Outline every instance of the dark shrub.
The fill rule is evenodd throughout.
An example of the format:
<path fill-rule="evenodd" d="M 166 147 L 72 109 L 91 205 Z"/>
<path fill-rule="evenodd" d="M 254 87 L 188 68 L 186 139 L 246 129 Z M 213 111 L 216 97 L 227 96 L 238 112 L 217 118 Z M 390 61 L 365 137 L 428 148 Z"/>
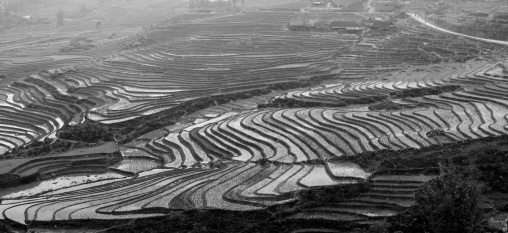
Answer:
<path fill-rule="evenodd" d="M 444 172 L 440 177 L 433 180 L 424 185 L 416 192 L 415 197 L 416 205 L 400 216 L 394 222 L 394 226 L 395 230 L 401 230 L 404 232 L 421 232 L 444 233 L 472 233 L 483 232 L 485 222 L 479 204 L 479 199 L 480 195 L 476 183 L 472 177 L 471 172 L 467 171 L 466 172 L 451 168 Z"/>
<path fill-rule="evenodd" d="M 57 136 L 62 139 L 90 143 L 96 143 L 101 141 L 105 142 L 106 141 L 114 141 L 114 134 L 110 131 L 104 126 L 98 123 L 88 122 L 83 123 L 77 126 L 67 126 L 61 129 Z"/>
<path fill-rule="evenodd" d="M 427 138 L 428 137 L 441 136 L 446 136 L 446 132 L 444 130 L 440 129 L 434 129 L 426 133 Z"/>
<path fill-rule="evenodd" d="M 466 156 L 457 156 L 452 158 L 452 161 L 454 165 L 462 166 L 466 166 L 470 165 L 469 160 L 470 159 Z"/>
<path fill-rule="evenodd" d="M 479 180 L 487 183 L 491 190 L 503 193 L 508 193 L 508 165 L 504 164 L 493 164 L 489 165 L 479 166 L 479 170 L 483 173 L 479 179 Z"/>
<path fill-rule="evenodd" d="M 297 206 L 302 207 L 319 206 L 328 203 L 336 203 L 344 201 L 348 198 L 354 197 L 369 190 L 367 184 L 362 182 L 362 183 L 348 185 L 328 186 L 319 187 L 301 191 L 297 194 L 298 198 Z"/>
<path fill-rule="evenodd" d="M 76 87 L 72 86 L 67 89 L 67 93 L 75 93 L 77 89 Z"/>
<path fill-rule="evenodd" d="M 478 168 L 481 172 L 481 176 L 479 180 L 487 183 L 493 192 L 494 191 L 505 193 L 508 193 L 508 153 L 493 148 L 489 149 L 482 153 L 477 153 L 477 158 L 476 163 Z"/>

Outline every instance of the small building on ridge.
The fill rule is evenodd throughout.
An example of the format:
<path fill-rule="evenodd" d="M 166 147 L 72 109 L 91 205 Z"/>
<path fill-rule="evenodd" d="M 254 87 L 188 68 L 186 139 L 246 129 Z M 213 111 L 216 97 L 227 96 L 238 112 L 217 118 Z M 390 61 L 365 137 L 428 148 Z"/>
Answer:
<path fill-rule="evenodd" d="M 368 17 L 363 20 L 362 19 L 362 24 L 366 26 L 371 26 L 377 21 L 383 21 L 383 19 L 378 17 L 374 17 L 370 16 L 371 17 Z"/>
<path fill-rule="evenodd" d="M 369 26 L 371 29 L 376 30 L 387 30 L 394 29 L 397 27 L 392 23 L 394 22 L 388 21 L 376 21 L 370 26 Z"/>
<path fill-rule="evenodd" d="M 353 21 L 332 21 L 329 26 L 330 28 L 330 29 L 339 31 L 354 32 L 361 32 L 362 30 L 362 29 L 358 24 L 357 22 Z"/>
<path fill-rule="evenodd" d="M 297 30 L 306 29 L 307 27 L 307 22 L 306 20 L 298 19 L 294 19 L 290 20 L 288 27 L 291 30 Z"/>

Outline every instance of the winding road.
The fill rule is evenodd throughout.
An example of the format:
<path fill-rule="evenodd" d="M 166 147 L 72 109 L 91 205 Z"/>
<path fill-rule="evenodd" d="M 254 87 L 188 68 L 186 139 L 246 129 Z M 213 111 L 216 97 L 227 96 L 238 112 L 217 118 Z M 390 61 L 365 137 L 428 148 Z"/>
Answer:
<path fill-rule="evenodd" d="M 508 42 L 506 41 L 495 40 L 482 38 L 467 35 L 450 31 L 446 29 L 441 28 L 435 25 L 428 22 L 417 15 L 412 13 L 407 13 L 407 15 L 408 15 L 414 19 L 429 27 L 436 30 L 451 34 L 464 37 L 475 40 L 484 42 L 491 43 L 508 46 Z"/>

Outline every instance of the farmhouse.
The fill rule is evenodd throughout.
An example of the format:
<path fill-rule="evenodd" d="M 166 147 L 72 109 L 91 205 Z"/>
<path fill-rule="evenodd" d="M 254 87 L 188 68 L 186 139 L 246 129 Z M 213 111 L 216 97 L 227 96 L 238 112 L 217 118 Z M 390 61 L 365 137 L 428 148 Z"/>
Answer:
<path fill-rule="evenodd" d="M 294 30 L 303 29 L 307 28 L 307 24 L 306 20 L 296 19 L 294 19 L 290 21 L 289 26 L 288 26 L 290 30 Z"/>
<path fill-rule="evenodd" d="M 373 29 L 374 30 L 387 30 L 394 29 L 397 27 L 392 23 L 394 22 L 388 21 L 375 21 L 369 28 Z"/>
<path fill-rule="evenodd" d="M 409 17 L 405 12 L 402 12 L 392 18 L 393 20 L 393 18 L 398 19 L 405 19 Z"/>
<path fill-rule="evenodd" d="M 332 21 L 330 24 L 330 29 L 334 30 L 351 32 L 355 32 L 362 31 L 362 29 L 358 24 L 357 22 L 353 21 Z"/>
<path fill-rule="evenodd" d="M 375 23 L 374 22 L 378 21 L 382 21 L 382 18 L 376 17 L 369 17 L 365 18 L 363 21 L 362 19 L 362 24 L 366 26 L 371 26 Z"/>
<path fill-rule="evenodd" d="M 338 8 L 339 6 L 331 0 L 312 0 L 310 4 L 310 7 L 323 8 Z"/>

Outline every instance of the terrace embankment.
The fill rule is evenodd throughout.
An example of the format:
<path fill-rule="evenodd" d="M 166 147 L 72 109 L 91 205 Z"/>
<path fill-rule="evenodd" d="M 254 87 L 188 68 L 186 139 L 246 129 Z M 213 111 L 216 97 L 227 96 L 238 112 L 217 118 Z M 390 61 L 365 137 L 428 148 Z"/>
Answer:
<path fill-rule="evenodd" d="M 411 149 L 399 151 L 388 150 L 365 153 L 354 157 L 341 158 L 340 161 L 353 161 L 365 167 L 376 171 L 368 182 L 351 185 L 330 186 L 302 190 L 295 193 L 296 199 L 290 203 L 272 206 L 264 209 L 243 212 L 219 210 L 190 210 L 184 211 L 176 210 L 167 212 L 168 216 L 152 218 L 131 220 L 79 220 L 42 222 L 34 221 L 28 227 L 6 222 L 2 222 L 7 229 L 41 230 L 48 229 L 61 229 L 91 231 L 104 230 L 108 232 L 165 232 L 169 229 L 174 232 L 242 232 L 292 232 L 299 229 L 313 229 L 317 232 L 343 231 L 347 232 L 357 229 L 365 233 L 371 224 L 376 223 L 378 228 L 394 232 L 402 229 L 398 222 L 402 220 L 397 216 L 387 217 L 375 217 L 373 210 L 389 212 L 402 208 L 390 203 L 396 200 L 398 204 L 404 201 L 395 197 L 403 198 L 404 193 L 415 192 L 421 183 L 415 181 L 438 174 L 443 169 L 459 168 L 474 172 L 475 180 L 484 184 L 479 186 L 483 200 L 479 205 L 486 211 L 499 210 L 506 211 L 508 204 L 507 192 L 508 152 L 507 136 L 500 136 L 466 141 L 440 146 L 427 147 L 419 150 Z M 362 215 L 372 216 L 367 222 Z M 484 232 L 497 232 L 486 228 Z M 344 213 L 358 213 L 349 216 Z M 325 202 L 327 208 L 322 208 Z M 353 215 L 356 220 L 351 221 Z M 374 197 L 378 197 L 378 203 Z M 504 199 L 499 198 L 504 195 Z"/>
<path fill-rule="evenodd" d="M 57 132 L 57 138 L 54 140 L 46 140 L 43 142 L 35 142 L 13 150 L 1 156 L 5 158 L 20 157 L 31 157 L 64 152 L 72 149 L 96 145 L 98 143 L 112 141 L 117 141 L 121 143 L 127 143 L 140 136 L 161 128 L 172 125 L 181 120 L 181 118 L 212 106 L 224 104 L 237 100 L 246 99 L 262 95 L 275 91 L 296 89 L 318 85 L 321 81 L 334 78 L 338 75 L 324 75 L 301 80 L 269 85 L 265 88 L 236 93 L 225 94 L 199 98 L 182 103 L 175 107 L 160 112 L 119 123 L 109 124 L 104 124 L 91 120 L 87 120 L 81 124 L 74 126 L 67 125 Z M 71 102 L 78 102 L 77 99 L 66 96 L 62 99 Z M 40 84 L 45 86 L 43 81 L 36 79 L 29 79 Z"/>

